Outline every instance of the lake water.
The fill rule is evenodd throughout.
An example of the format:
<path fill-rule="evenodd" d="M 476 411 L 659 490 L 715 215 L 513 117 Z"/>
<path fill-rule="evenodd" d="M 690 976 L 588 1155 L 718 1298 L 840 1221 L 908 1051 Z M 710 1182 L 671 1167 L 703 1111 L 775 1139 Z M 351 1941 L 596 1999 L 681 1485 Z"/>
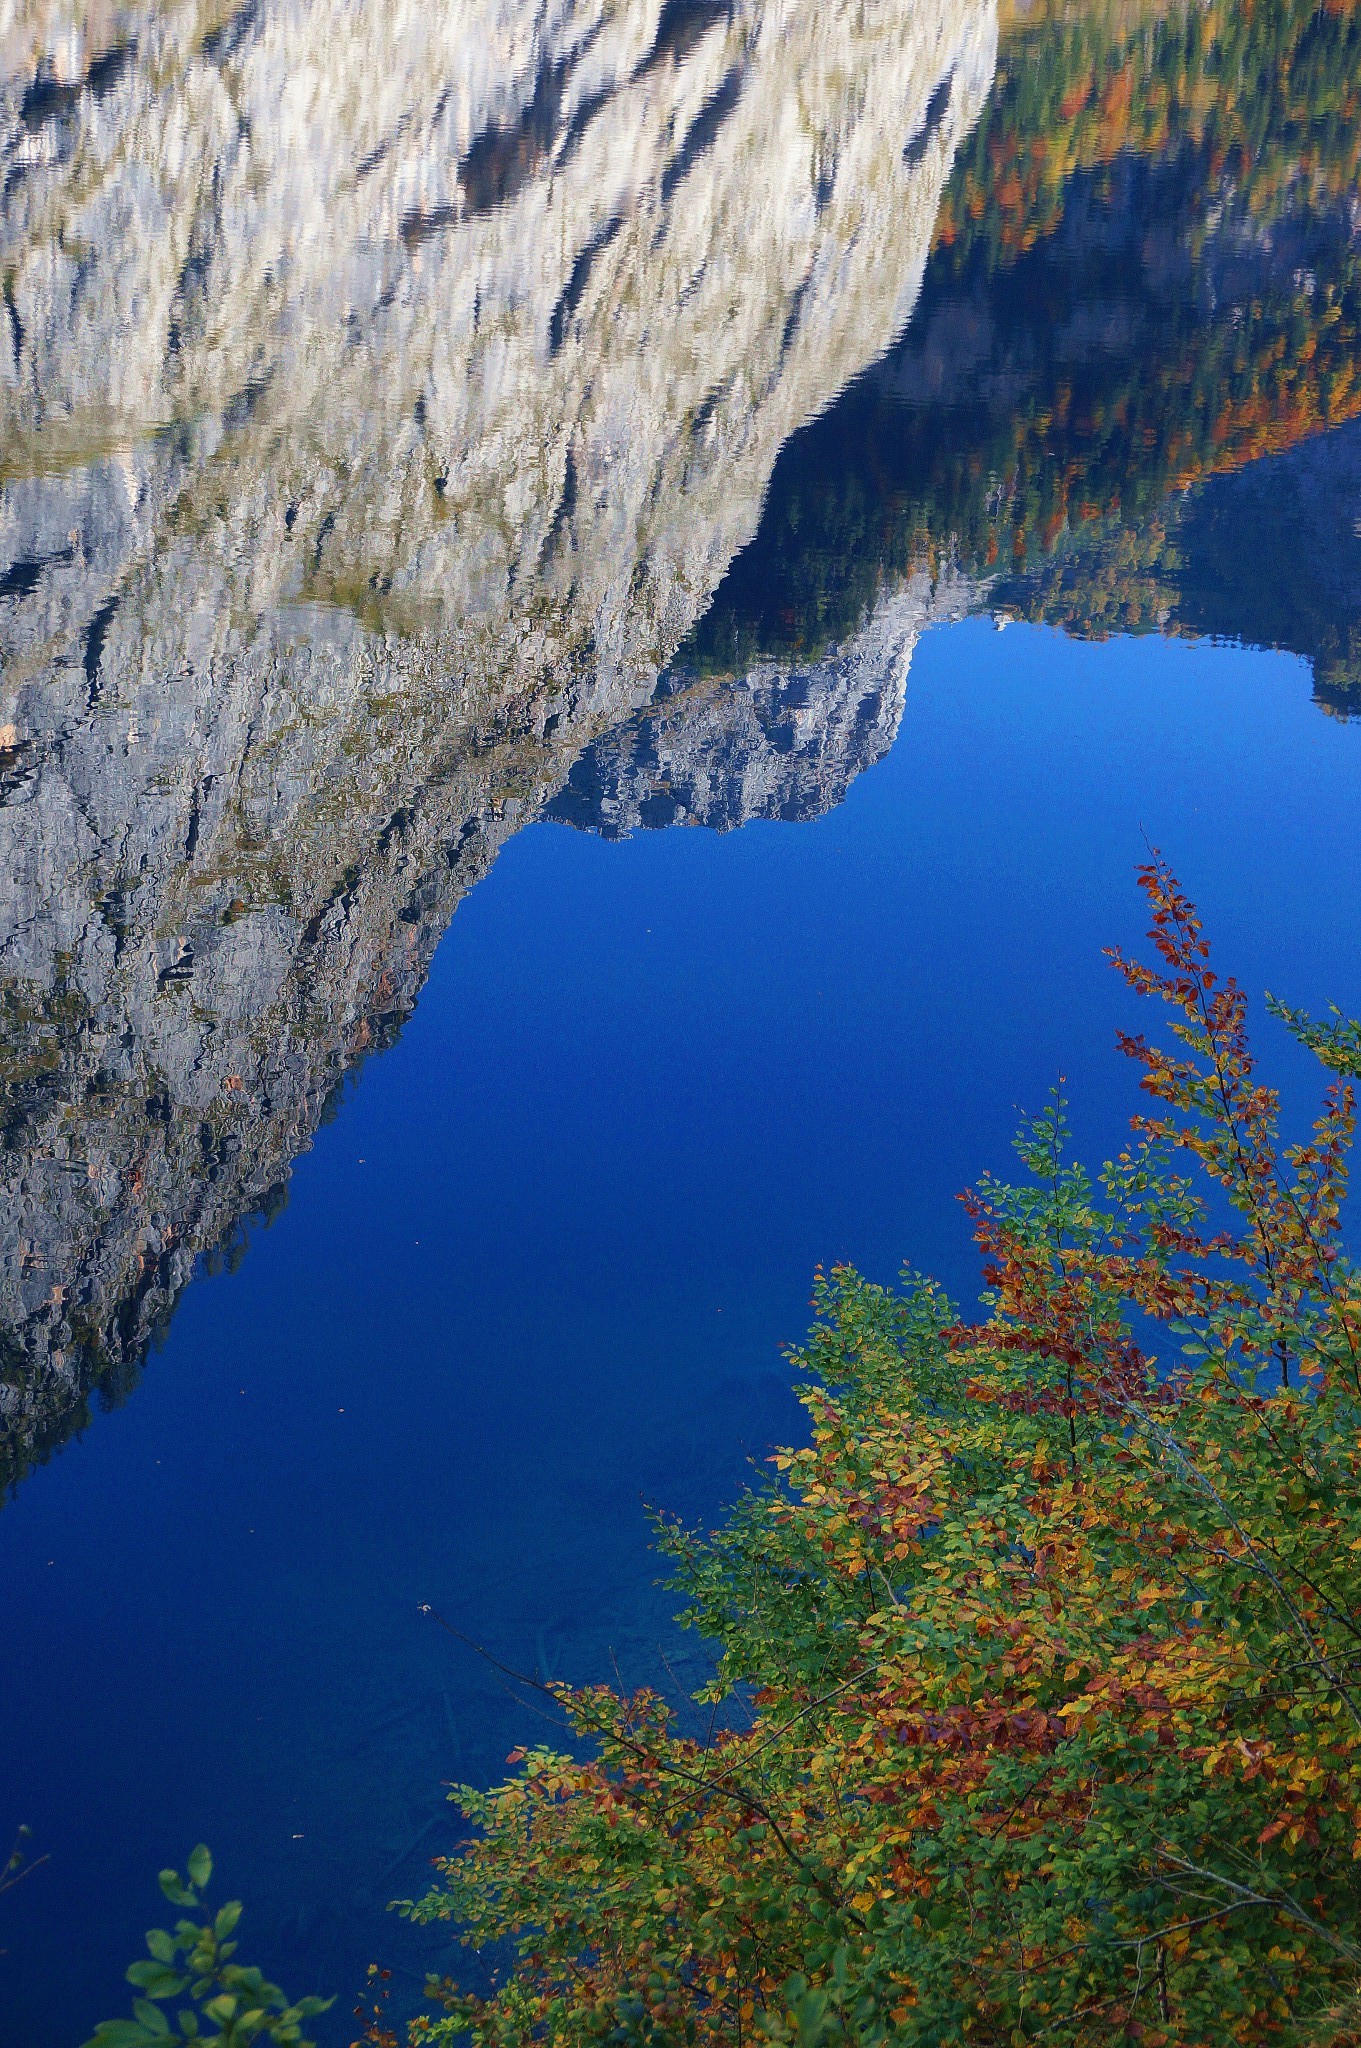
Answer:
<path fill-rule="evenodd" d="M 290 1988 L 337 1994 L 319 2038 L 337 2048 L 370 1960 L 392 1967 L 399 2009 L 451 1952 L 387 1914 L 456 1834 L 445 1782 L 489 1782 L 542 1723 L 424 1605 L 521 1671 L 692 1688 L 704 1663 L 655 1580 L 646 1504 L 707 1521 L 800 1421 L 782 1348 L 803 1334 L 813 1268 L 843 1257 L 887 1281 L 906 1260 L 971 1298 L 975 1269 L 957 1190 L 1006 1161 L 1015 1118 L 1064 1076 L 1080 1150 L 1094 1161 L 1118 1143 L 1135 1091 L 1112 1040 L 1133 1014 L 1102 949 L 1142 938 L 1133 870 L 1150 842 L 1167 852 L 1248 990 L 1361 1011 L 1361 215 L 1361 19 L 1348 7 L 993 6 L 894 0 L 800 17 L 771 5 L 343 6 L 273 0 L 232 13 L 171 6 L 10 12 L 0 44 L 0 1479 L 0 1832 L 28 1824 L 37 1868 L 0 1898 L 0 2045 L 71 2048 L 128 2001 L 122 1973 L 158 1912 L 155 1872 L 207 1839 L 253 1956 Z M 1302 1113 L 1317 1069 L 1264 1021 L 1265 1066 Z"/>

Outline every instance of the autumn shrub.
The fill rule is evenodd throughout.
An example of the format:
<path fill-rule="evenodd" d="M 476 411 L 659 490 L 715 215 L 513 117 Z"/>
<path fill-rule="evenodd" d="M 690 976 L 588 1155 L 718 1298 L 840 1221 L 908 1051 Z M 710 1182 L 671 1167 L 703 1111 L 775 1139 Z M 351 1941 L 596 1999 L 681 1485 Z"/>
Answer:
<path fill-rule="evenodd" d="M 717 1646 L 713 1733 L 689 1733 L 658 1694 L 553 1688 L 576 1748 L 524 1752 L 508 1784 L 457 1795 L 476 1830 L 410 1915 L 456 1923 L 472 1944 L 512 1943 L 520 1959 L 502 1986 L 478 1997 L 444 1984 L 410 2044 L 617 2043 L 1192 2044 L 1352 2040 L 1358 2012 L 1361 1883 L 1361 1280 L 1343 1252 L 1339 1223 L 1354 1116 L 1355 1027 L 1284 1017 L 1338 1071 L 1304 1142 L 1281 1140 L 1278 1099 L 1255 1070 L 1241 988 L 1215 975 L 1195 910 L 1157 859 L 1145 872 L 1156 964 L 1116 963 L 1134 991 L 1171 1009 L 1172 1050 L 1126 1038 L 1148 1100 L 1125 1149 L 1094 1179 L 1068 1156 L 1061 1100 L 1021 1134 L 1022 1185 L 985 1179 L 969 1199 L 988 1286 L 981 1320 L 965 1321 L 929 1281 L 884 1290 L 843 1266 L 817 1278 L 815 1329 L 798 1357 L 812 1436 L 710 1536 L 661 1532 L 693 1626 Z"/>

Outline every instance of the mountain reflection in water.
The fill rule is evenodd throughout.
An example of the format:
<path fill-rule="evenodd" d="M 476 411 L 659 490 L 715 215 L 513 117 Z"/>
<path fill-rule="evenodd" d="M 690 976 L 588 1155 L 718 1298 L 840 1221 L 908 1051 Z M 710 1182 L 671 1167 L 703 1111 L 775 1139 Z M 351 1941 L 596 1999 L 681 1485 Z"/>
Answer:
<path fill-rule="evenodd" d="M 58 9 L 17 0 L 0 24 L 0 1494 L 128 1391 L 199 1262 L 238 1258 L 360 1062 L 396 1038 L 455 909 L 513 835 L 537 819 L 615 838 L 646 828 L 815 819 L 896 743 L 918 637 L 971 614 L 1048 623 L 1073 636 L 1202 635 L 1295 651 L 1329 715 L 1361 708 L 1361 5 L 1127 0 L 876 0 L 811 10 L 764 0 L 432 0 L 356 9 L 331 0 Z M 360 1951 L 342 1905 L 326 1938 L 336 1983 Z"/>
<path fill-rule="evenodd" d="M 202 1252 L 231 1242 L 243 1215 L 273 1202 L 341 1077 L 409 1012 L 450 914 L 510 833 L 557 797 L 584 747 L 654 696 L 661 673 L 755 525 L 779 446 L 891 343 L 912 309 L 954 151 L 979 113 L 994 67 L 996 22 L 983 0 L 890 0 L 824 11 L 691 5 L 355 9 L 297 0 L 219 18 L 198 5 L 112 14 L 49 46 L 45 15 L 11 28 L 0 112 L 3 466 L 0 496 L 0 1030 L 3 1034 L 2 1477 L 14 1478 L 82 1421 L 90 1389 L 122 1389 Z M 787 765 L 786 814 L 822 806 L 889 737 L 831 713 Z M 862 690 L 854 660 L 800 679 L 808 702 Z"/>
<path fill-rule="evenodd" d="M 89 1393 L 120 1394 L 202 1253 L 238 1242 L 242 1217 L 272 1206 L 342 1077 L 408 1014 L 451 912 L 519 824 L 541 814 L 595 829 L 815 816 L 895 739 L 912 644 L 923 626 L 981 607 L 1086 634 L 1152 629 L 1234 636 L 1307 654 L 1324 703 L 1346 709 L 1361 683 L 1357 155 L 1361 41 L 1352 7 L 1033 9 L 998 26 L 989 7 L 952 0 L 804 14 L 680 1 L 541 17 L 493 8 L 354 15 L 303 3 L 273 9 L 116 11 L 57 41 L 38 13 L 9 31 L 2 101 L 0 653 L 0 1477 L 12 1481 L 86 1419 Z"/>

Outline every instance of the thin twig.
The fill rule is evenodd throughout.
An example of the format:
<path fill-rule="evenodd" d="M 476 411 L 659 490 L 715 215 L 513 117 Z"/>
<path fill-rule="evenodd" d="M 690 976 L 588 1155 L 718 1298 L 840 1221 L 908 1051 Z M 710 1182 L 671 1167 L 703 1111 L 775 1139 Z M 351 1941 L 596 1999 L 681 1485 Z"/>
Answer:
<path fill-rule="evenodd" d="M 0 1893 L 4 1893 L 21 1882 L 35 1870 L 50 1860 L 50 1852 L 45 1852 L 11 1873 L 6 1873 L 0 1880 Z"/>
<path fill-rule="evenodd" d="M 845 1902 L 832 1883 L 792 1846 L 775 1816 L 765 1804 L 739 1786 L 687 1770 L 620 1732 L 618 1727 L 587 1720 L 578 1700 L 575 1704 L 577 1716 L 584 1721 L 588 1731 L 614 1742 L 660 1773 L 678 1778 L 708 1794 L 735 1803 L 767 1824 L 786 1858 L 801 1870 L 837 1911 L 862 1928 L 866 1926 L 863 1916 Z M 451 1635 L 471 1649 L 497 1671 L 560 1702 L 565 1687 L 550 1686 L 503 1663 L 471 1637 L 455 1627 L 429 1603 L 422 1603 L 419 1611 L 429 1614 Z"/>

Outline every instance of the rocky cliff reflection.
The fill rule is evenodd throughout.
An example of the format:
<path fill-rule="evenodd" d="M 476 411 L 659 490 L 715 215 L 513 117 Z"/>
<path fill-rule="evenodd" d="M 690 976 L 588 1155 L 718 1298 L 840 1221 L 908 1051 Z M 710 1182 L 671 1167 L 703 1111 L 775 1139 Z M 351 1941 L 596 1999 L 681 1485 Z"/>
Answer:
<path fill-rule="evenodd" d="M 727 830 L 758 818 L 793 822 L 817 817 L 841 801 L 853 777 L 885 755 L 899 732 L 912 647 L 924 627 L 966 615 L 976 598 L 975 588 L 964 580 L 920 573 L 880 606 L 865 628 L 819 663 L 805 667 L 761 661 L 739 678 L 707 679 L 679 664 L 666 674 L 646 705 L 583 752 L 543 816 L 613 837 L 680 824 Z"/>
<path fill-rule="evenodd" d="M 889 0 L 813 11 L 758 0 L 374 7 L 250 0 L 228 16 L 201 6 L 93 9 L 74 25 L 22 8 L 0 43 L 0 673 L 0 1477 L 14 1477 L 79 1424 L 91 1389 L 124 1385 L 200 1255 L 274 1200 L 344 1073 L 408 1013 L 450 914 L 519 822 L 544 811 L 617 828 L 644 810 L 626 740 L 601 741 L 652 703 L 696 817 L 799 816 L 829 803 L 893 735 L 910 637 L 951 595 L 928 578 L 850 649 L 716 693 L 658 680 L 756 522 L 780 445 L 894 340 L 916 299 L 948 170 L 992 79 L 996 22 L 985 0 Z"/>
<path fill-rule="evenodd" d="M 997 24 L 990 0 L 881 0 L 816 13 L 765 0 L 341 8 L 338 0 L 254 0 L 229 15 L 193 7 L 92 9 L 78 29 L 21 7 L 0 40 L 0 1472 L 12 1477 L 80 1422 L 90 1390 L 124 1386 L 202 1253 L 237 1242 L 242 1218 L 275 1202 L 341 1079 L 409 1013 L 447 920 L 510 833 L 538 816 L 601 832 L 816 815 L 894 741 L 916 634 L 971 609 L 1049 621 L 1075 633 L 1201 631 L 1296 649 L 1333 710 L 1361 698 L 1361 10 L 1349 4 L 1035 0 Z"/>

